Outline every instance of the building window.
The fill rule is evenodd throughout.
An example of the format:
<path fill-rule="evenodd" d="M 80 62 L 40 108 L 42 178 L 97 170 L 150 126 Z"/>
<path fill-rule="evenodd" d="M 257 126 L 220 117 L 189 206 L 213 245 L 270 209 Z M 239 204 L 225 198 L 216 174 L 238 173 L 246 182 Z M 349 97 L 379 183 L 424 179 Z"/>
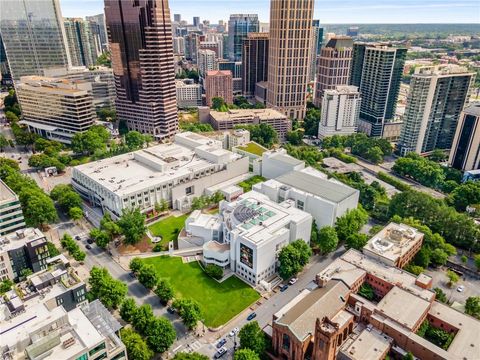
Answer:
<path fill-rule="evenodd" d="M 304 210 L 304 202 L 299 200 L 297 200 L 297 208 L 301 210 Z"/>
<path fill-rule="evenodd" d="M 89 355 L 91 356 L 100 351 L 101 350 L 105 349 L 106 347 L 105 343 L 103 341 L 102 343 L 96 346 L 96 347 L 89 351 Z"/>
<path fill-rule="evenodd" d="M 88 356 L 86 353 L 82 355 L 79 357 L 75 359 L 77 360 L 88 360 Z"/>
<path fill-rule="evenodd" d="M 290 348 L 290 339 L 289 335 L 285 334 L 283 334 L 282 339 L 282 348 L 288 351 Z"/>
<path fill-rule="evenodd" d="M 187 187 L 185 190 L 186 195 L 190 195 L 193 194 L 193 186 L 189 186 L 191 187 Z"/>

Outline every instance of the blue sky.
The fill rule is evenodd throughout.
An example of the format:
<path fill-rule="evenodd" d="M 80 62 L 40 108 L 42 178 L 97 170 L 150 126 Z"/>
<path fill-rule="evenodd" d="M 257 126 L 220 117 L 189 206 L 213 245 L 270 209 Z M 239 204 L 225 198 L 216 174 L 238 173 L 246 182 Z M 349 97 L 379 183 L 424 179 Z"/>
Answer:
<path fill-rule="evenodd" d="M 324 23 L 480 23 L 480 2 L 475 0 L 345 0 L 315 0 L 315 18 L 319 19 Z M 199 16 L 203 19 L 209 19 L 214 24 L 220 19 L 226 20 L 233 13 L 257 13 L 262 21 L 268 22 L 269 14 L 269 0 L 169 0 L 172 13 L 179 13 L 190 22 L 193 16 Z M 103 0 L 60 0 L 63 16 L 70 17 L 81 17 L 97 14 L 103 11 Z"/>

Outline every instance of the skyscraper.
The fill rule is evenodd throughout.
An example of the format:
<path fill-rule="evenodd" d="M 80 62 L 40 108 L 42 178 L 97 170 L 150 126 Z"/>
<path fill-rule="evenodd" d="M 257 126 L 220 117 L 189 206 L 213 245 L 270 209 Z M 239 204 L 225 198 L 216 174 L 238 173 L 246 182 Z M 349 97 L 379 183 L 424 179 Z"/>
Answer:
<path fill-rule="evenodd" d="M 336 135 L 349 135 L 355 133 L 360 112 L 361 96 L 357 87 L 344 85 L 342 86 L 338 86 L 334 89 L 326 89 L 322 98 L 322 107 L 321 118 L 319 124 L 318 137 L 321 138 Z"/>
<path fill-rule="evenodd" d="M 465 108 L 460 117 L 457 127 L 449 158 L 449 163 L 452 167 L 462 171 L 467 171 L 480 169 L 480 103 L 475 103 Z"/>
<path fill-rule="evenodd" d="M 350 84 L 359 87 L 362 97 L 359 125 L 359 130 L 366 133 L 371 136 L 383 137 L 385 124 L 393 122 L 407 50 L 406 48 L 395 48 L 388 44 L 364 43 L 355 43 L 353 49 L 353 56 L 350 71 Z"/>
<path fill-rule="evenodd" d="M 73 66 L 86 66 L 88 67 L 96 64 L 96 61 L 102 50 L 100 38 L 98 31 L 97 24 L 80 18 L 66 18 L 64 21 L 64 25 L 68 47 L 70 53 L 71 61 Z"/>
<path fill-rule="evenodd" d="M 245 96 L 255 96 L 255 83 L 263 81 L 267 81 L 268 63 L 269 33 L 249 33 L 243 43 L 242 60 L 242 91 Z"/>
<path fill-rule="evenodd" d="M 174 135 L 178 128 L 178 122 L 176 100 L 175 75 L 173 55 L 172 34 L 170 15 L 168 0 L 105 0 L 105 10 L 113 68 L 116 85 L 116 106 L 119 119 L 126 121 L 129 129 L 151 134 L 159 139 L 168 138 Z"/>
<path fill-rule="evenodd" d="M 243 40 L 247 37 L 248 33 L 255 32 L 259 32 L 259 22 L 257 14 L 232 14 L 228 22 L 228 56 L 230 60 L 235 61 L 241 61 L 242 57 L 242 50 Z"/>
<path fill-rule="evenodd" d="M 309 81 L 315 81 L 315 75 L 317 71 L 317 65 L 318 57 L 320 54 L 323 42 L 323 33 L 324 29 L 320 27 L 320 20 L 313 20 L 312 27 L 312 45 L 310 57 L 309 72 Z"/>
<path fill-rule="evenodd" d="M 106 27 L 105 22 L 105 17 L 103 13 L 101 14 L 90 16 L 86 16 L 85 19 L 91 23 L 92 28 L 96 28 L 96 34 L 97 32 L 100 39 L 100 41 L 102 51 L 107 51 L 108 49 L 108 39 Z"/>
<path fill-rule="evenodd" d="M 195 27 L 199 27 L 200 23 L 200 17 L 193 17 L 193 24 Z"/>
<path fill-rule="evenodd" d="M 181 14 L 174 14 L 174 22 L 180 23 L 181 21 Z"/>
<path fill-rule="evenodd" d="M 469 88 L 474 76 L 464 68 L 454 65 L 445 66 L 437 66 L 425 67 L 417 69 L 411 80 L 410 89 L 400 139 L 397 146 L 401 156 L 411 151 L 420 154 L 431 152 L 435 149 L 451 149 L 461 112 L 468 98 Z"/>
<path fill-rule="evenodd" d="M 43 75 L 43 69 L 63 67 L 67 68 L 70 62 L 63 25 L 63 20 L 58 0 L 47 0 L 43 1 L 33 0 L 2 0 L 0 14 L 0 30 L 13 80 L 18 82 L 20 77 L 26 75 Z"/>
<path fill-rule="evenodd" d="M 315 96 L 315 102 L 316 106 L 321 106 L 324 91 L 328 89 L 335 89 L 336 86 L 347 85 L 349 81 L 353 42 L 350 37 L 342 36 L 337 36 L 330 39 L 328 43 L 321 50 L 318 62 L 317 78 Z"/>
<path fill-rule="evenodd" d="M 303 119 L 306 112 L 306 97 L 311 46 L 312 21 L 314 4 L 314 0 L 304 0 L 300 1 L 292 0 L 271 0 L 270 9 L 270 33 L 269 44 L 268 77 L 267 105 L 274 108 L 292 118 Z"/>
<path fill-rule="evenodd" d="M 211 71 L 208 71 L 206 75 L 205 84 L 207 106 L 212 106 L 212 99 L 215 97 L 221 97 L 228 104 L 233 104 L 233 80 L 231 71 L 225 70 L 215 70 Z"/>
<path fill-rule="evenodd" d="M 205 78 L 207 72 L 213 70 L 217 70 L 218 68 L 218 62 L 216 54 L 213 50 L 203 49 L 205 50 L 199 50 L 198 53 L 198 67 L 199 73 L 202 78 Z"/>

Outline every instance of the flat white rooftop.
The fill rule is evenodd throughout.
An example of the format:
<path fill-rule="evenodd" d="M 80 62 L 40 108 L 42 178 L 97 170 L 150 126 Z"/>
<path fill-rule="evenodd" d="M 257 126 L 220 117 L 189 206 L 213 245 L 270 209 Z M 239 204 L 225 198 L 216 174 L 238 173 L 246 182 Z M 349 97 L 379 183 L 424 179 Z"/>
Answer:
<path fill-rule="evenodd" d="M 25 228 L 27 229 L 18 230 L 9 234 L 3 235 L 5 236 L 0 237 L 0 251 L 7 251 L 21 247 L 30 242 L 35 241 L 42 241 L 46 237 L 39 229 L 35 228 Z"/>
<path fill-rule="evenodd" d="M 17 197 L 15 193 L 0 179 L 0 202 L 4 202 L 13 201 L 17 199 Z"/>

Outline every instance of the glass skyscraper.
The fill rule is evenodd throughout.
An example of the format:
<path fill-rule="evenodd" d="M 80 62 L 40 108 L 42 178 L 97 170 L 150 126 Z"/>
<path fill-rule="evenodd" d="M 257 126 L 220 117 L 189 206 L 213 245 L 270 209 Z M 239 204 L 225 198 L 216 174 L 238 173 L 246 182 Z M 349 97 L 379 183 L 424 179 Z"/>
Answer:
<path fill-rule="evenodd" d="M 2 0 L 0 6 L 0 30 L 4 44 L 13 80 L 18 81 L 23 75 L 43 75 L 43 70 L 51 68 L 66 68 L 70 62 L 63 26 L 63 21 L 58 0 Z"/>
<path fill-rule="evenodd" d="M 248 33 L 255 32 L 259 32 L 259 22 L 257 14 L 234 14 L 230 16 L 228 24 L 228 56 L 230 60 L 235 61 L 242 61 L 242 52 L 243 40 L 247 37 Z"/>

